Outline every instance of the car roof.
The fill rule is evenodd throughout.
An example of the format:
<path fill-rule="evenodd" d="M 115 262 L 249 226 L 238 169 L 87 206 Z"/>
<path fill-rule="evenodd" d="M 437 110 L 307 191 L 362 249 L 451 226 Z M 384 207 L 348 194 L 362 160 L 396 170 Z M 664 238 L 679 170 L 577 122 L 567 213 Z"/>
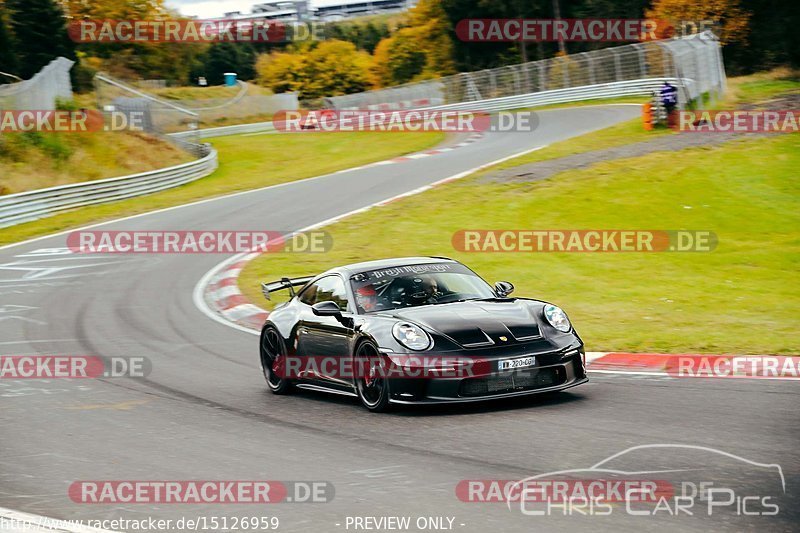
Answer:
<path fill-rule="evenodd" d="M 355 263 L 338 267 L 329 270 L 324 274 L 333 273 L 339 273 L 347 277 L 356 274 L 380 269 L 412 265 L 443 263 L 457 263 L 457 261 L 444 257 L 404 257 L 400 258 L 391 258 Z"/>

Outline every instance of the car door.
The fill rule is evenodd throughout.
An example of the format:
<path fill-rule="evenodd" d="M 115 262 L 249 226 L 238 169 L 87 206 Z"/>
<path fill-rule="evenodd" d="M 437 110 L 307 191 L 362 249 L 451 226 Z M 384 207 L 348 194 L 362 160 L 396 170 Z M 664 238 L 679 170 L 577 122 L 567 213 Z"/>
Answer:
<path fill-rule="evenodd" d="M 298 327 L 298 351 L 301 356 L 314 358 L 314 364 L 308 365 L 319 370 L 315 377 L 321 380 L 350 386 L 352 382 L 347 375 L 351 341 L 354 334 L 351 323 L 350 305 L 344 280 L 339 275 L 330 275 L 319 279 L 301 293 L 299 298 L 303 308 Z M 334 301 L 342 311 L 344 320 L 329 316 L 316 316 L 310 306 L 325 301 Z"/>

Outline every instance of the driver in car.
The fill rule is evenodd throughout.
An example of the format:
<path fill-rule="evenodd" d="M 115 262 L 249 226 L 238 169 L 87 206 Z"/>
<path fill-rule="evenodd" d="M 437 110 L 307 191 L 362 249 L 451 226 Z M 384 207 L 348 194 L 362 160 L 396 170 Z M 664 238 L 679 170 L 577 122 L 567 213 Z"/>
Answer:
<path fill-rule="evenodd" d="M 358 306 L 366 312 L 370 312 L 376 310 L 378 302 L 378 296 L 376 291 L 372 285 L 367 285 L 362 287 L 356 291 L 356 302 Z"/>
<path fill-rule="evenodd" d="M 413 287 L 411 291 L 411 297 L 414 301 L 413 305 L 422 305 L 428 303 L 433 303 L 441 294 L 439 291 L 438 281 L 431 275 L 425 274 L 413 279 Z"/>

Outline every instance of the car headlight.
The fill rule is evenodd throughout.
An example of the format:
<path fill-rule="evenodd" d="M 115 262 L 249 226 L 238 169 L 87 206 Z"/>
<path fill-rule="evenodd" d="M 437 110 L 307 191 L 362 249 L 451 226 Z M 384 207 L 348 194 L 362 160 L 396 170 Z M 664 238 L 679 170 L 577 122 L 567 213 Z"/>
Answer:
<path fill-rule="evenodd" d="M 425 350 L 430 346 L 431 340 L 427 333 L 417 325 L 409 323 L 398 322 L 393 326 L 392 331 L 395 338 L 404 346 L 413 350 Z"/>
<path fill-rule="evenodd" d="M 554 305 L 549 304 L 544 306 L 544 315 L 547 321 L 558 331 L 566 333 L 570 331 L 571 325 L 566 313 L 558 307 Z"/>

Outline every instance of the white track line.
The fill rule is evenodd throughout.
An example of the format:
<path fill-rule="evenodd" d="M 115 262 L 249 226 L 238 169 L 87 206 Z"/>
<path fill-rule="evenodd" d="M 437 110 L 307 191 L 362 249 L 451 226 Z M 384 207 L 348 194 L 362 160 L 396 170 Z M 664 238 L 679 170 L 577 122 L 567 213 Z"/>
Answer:
<path fill-rule="evenodd" d="M 11 248 L 70 233 L 133 219 L 165 212 L 233 197 L 286 186 L 296 183 L 327 178 L 344 172 L 348 172 L 379 164 L 390 163 L 391 158 L 383 161 L 337 171 L 324 175 L 306 178 L 244 191 L 240 191 L 220 196 L 212 197 L 188 203 L 164 208 L 101 222 L 73 228 L 0 246 L 0 250 Z M 599 104 L 579 107 L 605 107 L 625 105 L 641 105 L 639 104 L 622 103 L 620 104 Z M 556 111 L 570 108 L 562 108 L 543 111 Z M 523 154 L 516 154 L 508 158 L 512 158 Z M 543 146 L 535 149 L 543 148 Z"/>
<path fill-rule="evenodd" d="M 0 246 L 0 250 L 4 250 L 10 248 L 27 244 L 50 238 L 88 229 L 161 213 L 225 199 L 288 186 L 301 182 L 314 181 L 332 177 L 338 174 L 363 168 L 366 166 L 354 167 L 356 168 L 345 169 L 327 174 L 267 186 L 204 199 L 188 203 L 164 208 L 87 225 L 68 229 L 66 230 Z"/>
<path fill-rule="evenodd" d="M 384 205 L 395 200 L 424 192 L 446 182 L 458 180 L 481 170 L 547 147 L 549 145 L 542 145 L 533 148 L 527 149 L 493 161 L 478 166 L 442 179 L 432 183 L 412 190 L 336 216 L 297 230 L 286 236 L 286 238 L 296 234 L 320 228 L 334 223 L 351 216 L 368 211 L 374 207 Z M 205 289 L 214 275 L 229 265 L 241 260 L 253 252 L 245 252 L 230 257 L 219 263 L 201 277 L 193 291 L 193 300 L 196 307 L 204 314 L 213 320 L 238 330 L 257 335 L 261 333 L 254 330 L 229 321 L 221 316 L 209 307 L 204 298 Z"/>

